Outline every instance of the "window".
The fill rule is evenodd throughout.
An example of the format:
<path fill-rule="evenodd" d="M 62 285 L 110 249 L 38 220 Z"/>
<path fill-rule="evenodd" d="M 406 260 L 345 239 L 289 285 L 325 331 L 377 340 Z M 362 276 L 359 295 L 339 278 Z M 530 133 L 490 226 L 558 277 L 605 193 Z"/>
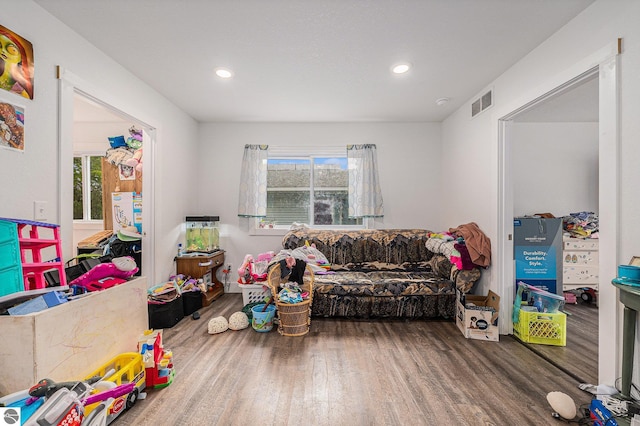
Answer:
<path fill-rule="evenodd" d="M 272 224 L 276 227 L 288 227 L 294 222 L 305 223 L 315 227 L 328 226 L 334 228 L 338 226 L 363 227 L 362 219 L 348 218 L 348 171 L 346 153 L 341 156 L 332 155 L 316 156 L 312 155 L 289 157 L 284 155 L 270 154 L 267 164 L 267 216 L 261 223 Z"/>
<path fill-rule="evenodd" d="M 102 156 L 94 155 L 75 155 L 73 161 L 73 220 L 103 220 L 102 193 Z"/>

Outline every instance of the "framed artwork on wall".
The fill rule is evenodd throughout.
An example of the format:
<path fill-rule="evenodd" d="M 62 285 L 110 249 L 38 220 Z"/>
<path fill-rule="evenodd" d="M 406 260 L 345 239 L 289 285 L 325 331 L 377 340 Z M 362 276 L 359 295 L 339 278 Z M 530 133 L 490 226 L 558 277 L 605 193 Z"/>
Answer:
<path fill-rule="evenodd" d="M 32 43 L 5 27 L 0 25 L 0 88 L 7 91 L 14 93 L 29 99 L 33 99 L 34 95 L 34 55 Z"/>
<path fill-rule="evenodd" d="M 23 152 L 25 147 L 24 126 L 25 128 L 25 110 L 24 106 L 18 105 L 11 101 L 5 101 L 0 96 L 0 147 Z"/>

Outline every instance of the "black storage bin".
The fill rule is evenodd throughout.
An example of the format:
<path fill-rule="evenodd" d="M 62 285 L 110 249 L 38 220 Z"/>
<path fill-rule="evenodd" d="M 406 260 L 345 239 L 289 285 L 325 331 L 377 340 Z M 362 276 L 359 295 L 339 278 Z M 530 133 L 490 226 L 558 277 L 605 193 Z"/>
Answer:
<path fill-rule="evenodd" d="M 185 292 L 180 295 L 183 301 L 183 310 L 184 316 L 188 316 L 199 309 L 203 307 L 202 298 L 202 293 L 199 291 L 188 291 L 190 292 Z"/>
<path fill-rule="evenodd" d="M 123 241 L 115 237 L 109 244 L 108 254 L 112 257 L 132 256 L 139 270 L 134 276 L 141 276 L 142 272 L 142 244 L 141 240 L 131 241 Z"/>
<path fill-rule="evenodd" d="M 172 301 L 163 304 L 149 303 L 148 304 L 149 328 L 154 329 L 170 328 L 177 324 L 184 316 L 183 300 L 181 296 Z"/>

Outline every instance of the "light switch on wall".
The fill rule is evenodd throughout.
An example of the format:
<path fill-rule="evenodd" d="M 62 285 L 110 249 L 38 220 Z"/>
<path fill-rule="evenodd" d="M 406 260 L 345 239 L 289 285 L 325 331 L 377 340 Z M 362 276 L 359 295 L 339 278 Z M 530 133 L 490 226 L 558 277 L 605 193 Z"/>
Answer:
<path fill-rule="evenodd" d="M 44 201 L 34 201 L 34 220 L 46 220 L 47 218 L 46 204 L 48 204 Z"/>

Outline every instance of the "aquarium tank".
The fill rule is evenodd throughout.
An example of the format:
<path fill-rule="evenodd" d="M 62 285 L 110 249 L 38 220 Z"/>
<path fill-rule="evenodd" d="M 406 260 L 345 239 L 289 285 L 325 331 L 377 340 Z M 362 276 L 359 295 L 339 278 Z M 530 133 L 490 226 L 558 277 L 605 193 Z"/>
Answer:
<path fill-rule="evenodd" d="M 186 216 L 186 252 L 213 252 L 219 249 L 219 216 Z"/>

